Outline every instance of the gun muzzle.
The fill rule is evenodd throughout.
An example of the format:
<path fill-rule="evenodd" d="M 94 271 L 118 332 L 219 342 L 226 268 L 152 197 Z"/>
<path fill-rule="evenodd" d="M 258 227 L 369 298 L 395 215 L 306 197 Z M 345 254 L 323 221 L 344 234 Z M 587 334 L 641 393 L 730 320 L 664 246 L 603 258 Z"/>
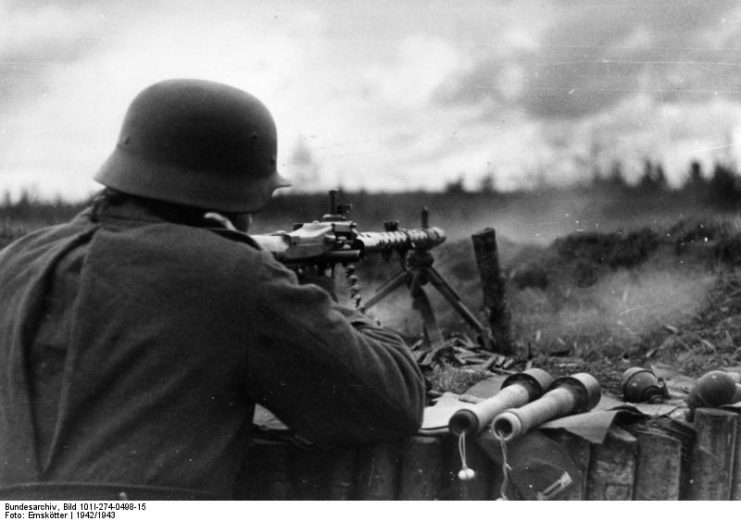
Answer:
<path fill-rule="evenodd" d="M 510 441 L 536 426 L 551 420 L 571 414 L 576 414 L 590 410 L 595 407 L 601 398 L 601 388 L 599 383 L 592 375 L 585 373 L 579 373 L 558 379 L 553 383 L 553 387 L 540 398 L 523 406 L 506 410 L 494 418 L 492 425 L 492 432 L 499 440 Z"/>
<path fill-rule="evenodd" d="M 489 425 L 495 416 L 509 408 L 520 406 L 538 398 L 549 388 L 553 382 L 551 375 L 542 369 L 531 368 L 522 372 L 511 375 L 503 382 L 501 390 L 494 396 L 481 402 L 460 409 L 453 414 L 449 421 L 449 432 L 459 436 L 463 433 L 470 435 L 477 434 Z"/>
<path fill-rule="evenodd" d="M 693 421 L 695 409 L 702 407 L 713 408 L 741 401 L 741 385 L 738 384 L 739 377 L 730 373 L 719 370 L 714 370 L 705 374 L 698 379 L 691 390 L 686 402 L 689 409 L 686 416 L 689 421 Z"/>
<path fill-rule="evenodd" d="M 623 374 L 621 384 L 625 401 L 635 403 L 661 403 L 666 395 L 665 387 L 658 377 L 650 370 L 639 367 L 633 367 L 626 370 Z"/>

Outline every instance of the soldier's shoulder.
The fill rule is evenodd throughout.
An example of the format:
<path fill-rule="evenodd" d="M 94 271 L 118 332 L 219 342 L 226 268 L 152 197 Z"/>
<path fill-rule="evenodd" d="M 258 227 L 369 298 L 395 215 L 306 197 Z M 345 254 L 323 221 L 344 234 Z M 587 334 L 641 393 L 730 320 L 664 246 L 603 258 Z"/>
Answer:
<path fill-rule="evenodd" d="M 156 227 L 146 232 L 147 238 L 143 240 L 150 243 L 151 247 L 155 249 L 164 249 L 184 255 L 182 260 L 196 258 L 201 263 L 208 264 L 209 260 L 225 265 L 237 260 L 241 264 L 249 264 L 271 262 L 273 257 L 262 251 L 255 241 L 246 234 L 229 230 L 164 224 Z"/>
<path fill-rule="evenodd" d="M 88 227 L 85 223 L 76 219 L 65 223 L 26 230 L 21 228 L 8 232 L 7 236 L 0 246 L 3 252 L 18 249 L 23 249 L 42 244 L 50 243 L 72 237 L 82 232 Z"/>

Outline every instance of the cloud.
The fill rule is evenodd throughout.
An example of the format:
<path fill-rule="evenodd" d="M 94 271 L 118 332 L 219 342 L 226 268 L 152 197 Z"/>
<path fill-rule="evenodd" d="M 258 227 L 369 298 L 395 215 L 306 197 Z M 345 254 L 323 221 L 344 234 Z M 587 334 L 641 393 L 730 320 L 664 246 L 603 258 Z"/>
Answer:
<path fill-rule="evenodd" d="M 468 68 L 466 61 L 451 44 L 442 39 L 420 34 L 415 34 L 404 38 L 400 43 L 398 53 L 390 62 L 373 64 L 366 71 L 364 77 L 369 96 L 375 97 L 381 103 L 421 108 L 428 104 L 435 93 L 451 75 L 460 73 Z"/>
<path fill-rule="evenodd" d="M 738 34 L 727 30 L 725 42 L 712 41 L 709 37 L 726 22 L 723 16 L 738 16 L 735 2 L 726 1 L 703 3 L 691 1 L 647 2 L 630 0 L 620 2 L 611 1 L 551 3 L 544 7 L 551 26 L 532 35 L 538 38 L 528 46 L 512 46 L 510 55 L 497 50 L 482 58 L 470 73 L 457 80 L 457 87 L 442 100 L 449 103 L 475 103 L 486 101 L 496 108 L 506 103 L 517 103 L 535 118 L 556 119 L 585 117 L 610 107 L 638 92 L 649 92 L 670 102 L 687 98 L 706 99 L 719 93 L 734 98 L 739 92 L 735 80 L 739 71 L 734 49 L 718 47 Z"/>
<path fill-rule="evenodd" d="M 270 107 L 278 124 L 280 169 L 290 177 L 296 142 L 307 148 L 320 170 L 315 189 L 333 186 L 374 189 L 439 188 L 462 174 L 470 187 L 485 173 L 493 171 L 499 188 L 516 188 L 545 175 L 556 183 L 584 176 L 594 158 L 607 164 L 613 157 L 686 157 L 689 152 L 721 146 L 738 126 L 738 50 L 741 39 L 741 7 L 730 1 L 546 0 L 469 0 L 455 4 L 442 0 L 380 0 L 371 4 L 362 0 L 265 0 L 155 1 L 135 3 L 97 0 L 0 1 L 0 169 L 2 188 L 34 182 L 45 193 L 81 194 L 90 187 L 88 179 L 112 147 L 128 102 L 145 86 L 167 77 L 201 77 L 232 84 L 254 93 Z"/>
<path fill-rule="evenodd" d="M 741 118 L 741 104 L 720 98 L 702 104 L 687 102 L 672 104 L 658 105 L 647 95 L 639 94 L 621 102 L 616 106 L 594 118 L 574 123 L 573 142 L 583 143 L 582 157 L 606 171 L 611 163 L 621 160 L 629 179 L 635 181 L 640 173 L 644 159 L 663 163 L 669 179 L 675 186 L 683 181 L 691 161 L 698 160 L 709 169 L 716 162 L 726 162 L 733 159 L 741 142 L 736 134 Z M 586 157 L 591 147 L 592 157 Z"/>
<path fill-rule="evenodd" d="M 0 170 L 3 187 L 17 191 L 24 179 L 44 196 L 66 195 L 75 198 L 85 197 L 94 186 L 89 180 L 95 170 L 110 152 L 128 104 L 138 92 L 148 85 L 169 77 L 200 77 L 228 83 L 251 91 L 266 102 L 281 121 L 296 100 L 293 75 L 306 66 L 307 56 L 316 50 L 307 36 L 315 30 L 313 17 L 303 12 L 276 22 L 274 12 L 265 12 L 258 16 L 239 14 L 239 4 L 228 3 L 203 5 L 197 11 L 158 10 L 139 13 L 105 11 L 104 18 L 114 18 L 119 29 L 97 39 L 103 28 L 95 24 L 99 14 L 84 4 L 78 11 L 49 7 L 10 12 L 14 21 L 22 21 L 29 30 L 1 46 L 5 65 L 14 57 L 37 54 L 39 58 L 28 74 L 18 74 L 15 81 L 5 83 L 11 98 L 0 107 L 5 113 L 0 123 Z M 51 48 L 52 35 L 58 35 L 58 49 Z M 58 179 L 77 179 L 74 183 L 59 183 Z"/>
<path fill-rule="evenodd" d="M 101 21 L 100 13 L 95 10 L 93 2 L 24 2 L 0 2 L 0 111 L 9 112 L 22 103 L 28 103 L 46 93 L 51 79 L 66 65 L 84 59 L 96 50 L 105 26 Z"/>

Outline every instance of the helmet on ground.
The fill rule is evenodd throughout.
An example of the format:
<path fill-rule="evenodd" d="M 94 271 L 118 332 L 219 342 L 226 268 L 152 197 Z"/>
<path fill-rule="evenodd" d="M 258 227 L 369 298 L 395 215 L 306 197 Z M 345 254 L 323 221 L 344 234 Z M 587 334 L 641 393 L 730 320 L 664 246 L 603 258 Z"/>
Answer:
<path fill-rule="evenodd" d="M 148 87 L 135 98 L 127 111 L 115 149 L 95 175 L 94 179 L 106 186 L 128 194 L 205 209 L 227 212 L 250 212 L 260 209 L 268 200 L 275 189 L 291 185 L 276 169 L 277 139 L 275 124 L 269 111 L 257 98 L 239 89 L 222 84 L 203 80 L 175 79 L 161 82 Z"/>

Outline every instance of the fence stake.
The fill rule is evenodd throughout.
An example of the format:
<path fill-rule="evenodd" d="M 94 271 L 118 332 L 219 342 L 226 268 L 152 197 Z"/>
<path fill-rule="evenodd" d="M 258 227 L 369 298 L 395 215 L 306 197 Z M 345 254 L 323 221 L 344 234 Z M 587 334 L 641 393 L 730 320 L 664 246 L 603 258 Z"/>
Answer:
<path fill-rule="evenodd" d="M 703 500 L 729 500 L 731 496 L 731 479 L 732 481 L 737 422 L 737 414 L 719 409 L 700 408 L 695 411 L 694 425 L 697 432 L 692 458 L 688 499 Z"/>
<path fill-rule="evenodd" d="M 635 434 L 638 440 L 638 456 L 634 492 L 634 500 L 678 500 L 680 495 L 681 477 L 681 462 L 682 446 L 681 441 L 668 435 L 660 430 L 647 428 L 638 430 Z"/>
<path fill-rule="evenodd" d="M 488 318 L 495 350 L 506 355 L 516 355 L 511 332 L 511 314 L 505 298 L 505 283 L 501 274 L 495 230 L 491 228 L 486 228 L 472 236 L 473 245 L 483 288 L 484 304 L 488 312 Z"/>
<path fill-rule="evenodd" d="M 438 499 L 442 481 L 443 469 L 443 459 L 442 442 L 439 437 L 414 436 L 406 440 L 402 451 L 399 490 L 399 500 L 427 500 Z"/>
<path fill-rule="evenodd" d="M 636 465 L 637 440 L 633 435 L 621 428 L 614 426 L 609 431 L 603 445 L 593 445 L 587 483 L 587 491 L 586 500 L 631 500 L 633 496 L 633 489 Z"/>

